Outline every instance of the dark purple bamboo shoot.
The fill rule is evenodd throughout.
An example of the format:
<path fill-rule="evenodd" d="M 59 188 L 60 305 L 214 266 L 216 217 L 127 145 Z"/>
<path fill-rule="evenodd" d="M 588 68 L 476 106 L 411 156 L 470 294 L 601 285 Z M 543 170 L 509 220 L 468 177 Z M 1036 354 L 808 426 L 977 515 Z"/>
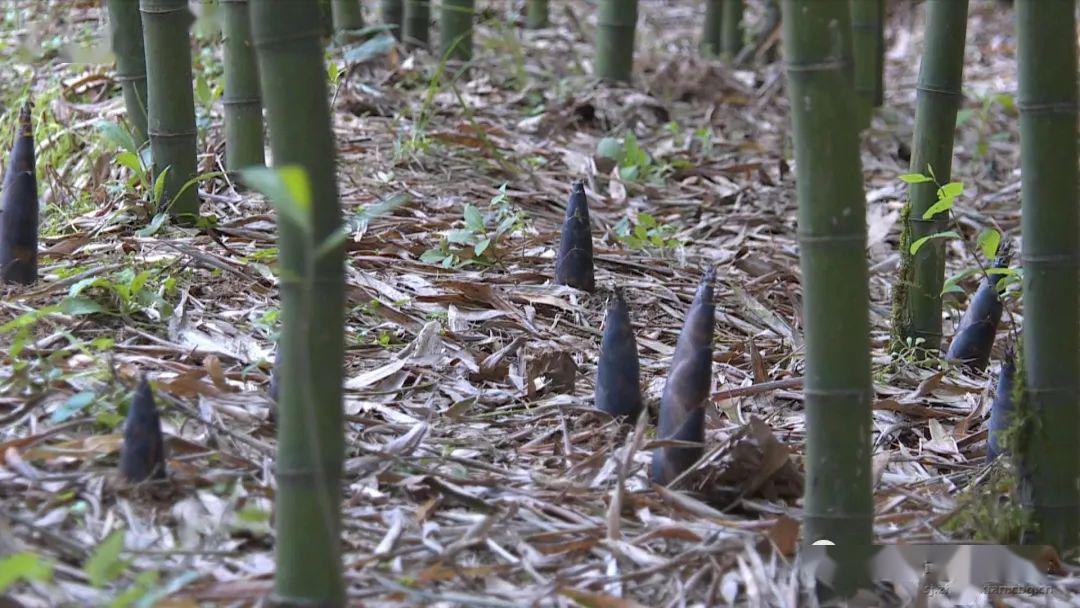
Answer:
<path fill-rule="evenodd" d="M 987 460 L 991 461 L 1006 451 L 999 435 L 1010 426 L 1012 414 L 1014 410 L 1012 397 L 1015 373 L 1015 359 L 1014 354 L 1010 348 L 1005 354 L 1000 371 L 994 399 L 992 403 L 988 427 Z"/>
<path fill-rule="evenodd" d="M 598 365 L 598 371 L 595 395 L 595 407 L 617 418 L 624 418 L 631 423 L 635 421 L 643 408 L 641 390 L 638 352 L 627 305 L 620 290 L 616 289 L 614 297 L 609 304 L 604 323 L 604 329 Z"/>
<path fill-rule="evenodd" d="M 712 345 L 715 311 L 713 296 L 714 271 L 710 269 L 702 279 L 678 339 L 661 400 L 657 439 L 704 443 L 704 429 L 705 407 L 711 383 Z M 651 476 L 654 483 L 667 485 L 695 463 L 703 453 L 703 447 L 682 448 L 678 447 L 664 447 L 654 451 Z"/>
<path fill-rule="evenodd" d="M 559 250 L 556 260 L 555 278 L 557 283 L 592 292 L 595 288 L 590 220 L 587 199 L 582 182 L 574 182 L 567 206 Z"/>
<path fill-rule="evenodd" d="M 985 278 L 970 303 L 950 344 L 946 357 L 949 360 L 960 362 L 971 369 L 980 371 L 985 369 L 989 362 L 991 351 L 1003 310 L 1003 305 L 1000 299 L 997 286 L 1001 280 L 1001 275 L 991 275 Z M 1009 256 L 1007 252 L 995 261 L 995 268 L 1005 268 L 1008 264 Z"/>
<path fill-rule="evenodd" d="M 166 477 L 164 444 L 159 416 L 149 383 L 144 375 L 133 396 L 126 420 L 120 464 L 121 474 L 130 482 L 136 483 L 152 479 L 162 479 Z"/>
<path fill-rule="evenodd" d="M 39 207 L 36 177 L 34 144 L 31 120 L 32 103 L 28 102 L 21 109 L 15 138 L 7 170 L 4 176 L 2 197 L 0 207 L 0 277 L 7 283 L 33 284 L 37 278 L 38 223 Z"/>

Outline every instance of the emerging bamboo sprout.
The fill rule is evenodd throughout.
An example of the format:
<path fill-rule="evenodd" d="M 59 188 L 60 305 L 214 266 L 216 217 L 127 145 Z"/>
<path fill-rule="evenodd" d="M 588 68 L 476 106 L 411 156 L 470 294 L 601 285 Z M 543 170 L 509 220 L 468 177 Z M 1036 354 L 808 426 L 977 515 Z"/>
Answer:
<path fill-rule="evenodd" d="M 380 14 L 383 25 L 391 26 L 393 36 L 400 42 L 403 35 L 404 13 L 403 0 L 382 0 L 380 7 Z"/>
<path fill-rule="evenodd" d="M 992 348 L 1003 311 L 1003 305 L 1000 299 L 998 286 L 1002 283 L 1000 275 L 990 275 L 984 279 L 964 314 L 947 352 L 946 359 L 957 361 L 972 369 L 980 371 L 986 368 L 990 358 Z M 1011 255 L 1006 248 L 995 262 L 994 268 L 1006 268 Z"/>
<path fill-rule="evenodd" d="M 594 67 L 595 75 L 602 79 L 623 82 L 630 82 L 632 74 L 635 31 L 638 13 L 637 0 L 601 0 L 598 13 Z"/>
<path fill-rule="evenodd" d="M 631 423 L 635 421 L 643 408 L 640 386 L 639 363 L 637 347 L 627 304 L 620 289 L 616 289 L 607 311 L 604 322 L 604 329 L 599 357 L 597 381 L 595 392 L 595 407 L 615 417 L 625 418 Z"/>
<path fill-rule="evenodd" d="M 472 41 L 474 6 L 474 0 L 443 0 L 440 11 L 440 40 L 441 54 L 447 58 L 468 61 L 472 56 Z"/>
<path fill-rule="evenodd" d="M 591 292 L 595 289 L 591 227 L 588 205 L 583 182 L 575 182 L 572 186 L 572 191 L 568 201 L 561 235 L 560 246 L 556 259 L 555 278 L 557 284 L 567 285 L 585 291 Z"/>
<path fill-rule="evenodd" d="M 405 0 L 404 13 L 404 22 L 403 39 L 406 45 L 411 48 L 427 48 L 429 42 L 430 12 L 430 0 Z"/>
<path fill-rule="evenodd" d="M 1011 425 L 1011 417 L 1014 410 L 1012 394 L 1016 369 L 1014 353 L 1011 348 L 1006 350 L 999 375 L 994 399 L 991 406 L 990 417 L 988 425 L 987 460 L 994 460 L 1005 451 L 999 435 Z"/>
<path fill-rule="evenodd" d="M 549 0 L 527 0 L 526 28 L 532 30 L 545 28 L 549 26 Z"/>
<path fill-rule="evenodd" d="M 910 169 L 912 173 L 928 174 L 932 170 L 938 183 L 945 184 L 950 181 L 956 116 L 962 97 L 961 90 L 968 0 L 929 0 L 926 4 L 926 26 L 925 48 L 919 73 L 916 97 L 915 125 Z M 906 221 L 900 243 L 901 265 L 893 302 L 893 350 L 901 349 L 910 341 L 922 340 L 922 347 L 934 355 L 940 351 L 942 336 L 942 314 L 941 293 L 944 280 L 944 239 L 930 239 L 914 255 L 910 254 L 910 245 L 920 238 L 948 230 L 949 216 L 947 211 L 924 220 L 923 215 L 937 200 L 937 185 L 928 182 L 909 185 L 909 202 L 902 216 Z"/>
<path fill-rule="evenodd" d="M 167 170 L 161 200 L 173 216 L 196 216 L 199 210 L 198 189 L 188 183 L 196 177 L 196 132 L 189 29 L 194 19 L 186 0 L 140 0 L 147 65 L 148 111 L 148 126 L 153 162 L 153 175 L 158 176 Z"/>
<path fill-rule="evenodd" d="M 1054 545 L 1062 553 L 1074 550 L 1080 542 L 1080 409 L 1080 287 L 1080 176 L 1078 172 L 1078 71 L 1076 3 L 1072 0 L 1015 0 L 1018 79 L 1017 106 L 1020 112 L 1021 182 L 1021 212 L 1024 318 L 1023 364 L 1024 409 L 1031 414 L 1034 431 L 1026 438 L 1028 445 L 1020 447 L 1021 495 L 1037 526 L 1032 541 Z"/>
<path fill-rule="evenodd" d="M 738 56 L 744 41 L 743 25 L 744 5 L 743 0 L 723 0 L 723 5 L 721 21 L 721 54 L 732 61 Z"/>
<path fill-rule="evenodd" d="M 332 17 L 335 30 L 343 40 L 347 40 L 353 37 L 355 32 L 363 28 L 364 24 L 361 0 L 332 0 Z"/>
<path fill-rule="evenodd" d="M 142 21 L 138 3 L 131 0 L 107 0 L 109 16 L 112 49 L 117 62 L 117 80 L 121 83 L 128 121 L 131 123 L 136 141 L 140 146 L 147 142 L 147 80 Z"/>
<path fill-rule="evenodd" d="M 124 478 L 131 482 L 136 483 L 152 479 L 162 479 L 166 477 L 165 460 L 165 449 L 159 416 L 151 388 L 144 375 L 138 385 L 132 399 L 125 424 L 123 445 L 121 450 L 120 471 Z"/>
<path fill-rule="evenodd" d="M 701 46 L 701 52 L 707 57 L 714 57 L 720 55 L 722 36 L 723 0 L 706 0 L 705 7 L 705 14 L 702 31 Z"/>
<path fill-rule="evenodd" d="M 256 61 L 251 39 L 251 27 L 248 0 L 223 0 L 224 18 L 224 56 L 225 88 L 222 100 L 224 108 L 224 125 L 226 144 L 226 166 L 229 171 L 237 171 L 246 167 L 263 165 L 265 161 L 264 148 L 262 106 Z"/>
<path fill-rule="evenodd" d="M 712 344 L 715 310 L 713 295 L 714 270 L 709 269 L 702 279 L 679 336 L 662 395 L 657 433 L 658 439 L 703 443 L 706 400 L 710 390 L 712 363 Z M 663 447 L 653 452 L 651 478 L 654 483 L 667 485 L 695 463 L 703 454 L 703 447 Z"/>
<path fill-rule="evenodd" d="M 0 205 L 0 278 L 7 283 L 33 284 L 37 278 L 38 222 L 39 211 L 33 131 L 31 119 L 32 104 L 28 101 L 21 108 L 14 142 L 3 184 L 2 201 Z"/>

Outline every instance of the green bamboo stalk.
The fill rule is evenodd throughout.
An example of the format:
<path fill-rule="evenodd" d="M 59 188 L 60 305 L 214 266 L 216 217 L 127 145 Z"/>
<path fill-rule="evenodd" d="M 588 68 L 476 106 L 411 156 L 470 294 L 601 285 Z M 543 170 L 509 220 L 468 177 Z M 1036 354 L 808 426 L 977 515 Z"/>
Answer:
<path fill-rule="evenodd" d="M 722 36 L 723 0 L 706 0 L 705 13 L 702 32 L 701 47 L 701 53 L 707 57 L 714 57 L 720 55 Z"/>
<path fill-rule="evenodd" d="M 735 60 L 743 46 L 744 40 L 743 26 L 744 6 L 744 0 L 723 0 L 721 32 L 721 54 L 730 60 Z"/>
<path fill-rule="evenodd" d="M 392 33 L 398 41 L 402 40 L 403 33 L 404 15 L 403 0 L 382 0 L 380 7 L 380 15 L 382 23 L 392 27 Z"/>
<path fill-rule="evenodd" d="M 526 28 L 532 30 L 545 28 L 549 26 L 549 0 L 527 0 Z"/>
<path fill-rule="evenodd" d="M 928 174 L 931 168 L 938 183 L 943 185 L 950 181 L 956 116 L 962 97 L 961 89 L 968 0 L 928 0 L 925 45 L 917 86 L 915 124 L 910 169 L 912 173 Z M 909 202 L 903 213 L 905 224 L 900 244 L 901 266 L 893 301 L 893 350 L 901 348 L 909 341 L 921 341 L 921 347 L 934 354 L 939 353 L 942 337 L 942 315 L 941 292 L 944 280 L 944 239 L 932 239 L 924 244 L 913 257 L 910 253 L 910 245 L 919 238 L 947 230 L 949 223 L 948 211 L 925 220 L 921 217 L 937 200 L 937 184 L 927 182 L 909 185 Z"/>
<path fill-rule="evenodd" d="M 148 110 L 148 131 L 153 161 L 153 174 L 157 176 L 167 169 L 161 200 L 171 215 L 187 217 L 198 215 L 199 210 L 197 188 L 188 183 L 196 177 L 197 166 L 196 157 L 197 136 L 195 118 L 189 31 L 194 19 L 186 0 L 140 0 L 147 68 Z"/>
<path fill-rule="evenodd" d="M 338 36 L 344 40 L 349 40 L 355 38 L 355 32 L 363 28 L 364 24 L 361 0 L 332 0 L 332 17 L 334 26 Z"/>
<path fill-rule="evenodd" d="M 594 67 L 595 75 L 601 79 L 624 82 L 629 82 L 632 77 L 634 42 L 638 11 L 637 0 L 601 0 L 598 13 Z"/>
<path fill-rule="evenodd" d="M 452 59 L 467 61 L 472 58 L 472 40 L 474 9 L 474 0 L 443 0 L 440 10 L 440 38 L 441 54 Z"/>
<path fill-rule="evenodd" d="M 148 142 L 147 129 L 147 92 L 145 55 L 143 39 L 143 28 L 138 3 L 131 0 L 107 0 L 110 25 L 112 50 L 116 56 L 117 68 L 117 79 L 121 83 L 128 120 L 131 124 L 136 142 L 141 146 Z"/>
<path fill-rule="evenodd" d="M 328 39 L 332 37 L 334 32 L 333 12 L 331 4 L 332 0 L 317 0 L 319 6 L 320 16 L 320 24 L 322 36 Z"/>
<path fill-rule="evenodd" d="M 226 144 L 226 166 L 229 171 L 237 171 L 245 167 L 265 164 L 262 107 L 256 61 L 251 39 L 251 27 L 248 0 L 222 0 L 224 15 L 224 60 L 225 88 L 222 101 L 224 108 L 224 125 Z"/>
<path fill-rule="evenodd" d="M 856 92 L 863 101 L 862 126 L 868 126 L 873 107 L 881 106 L 883 96 L 882 65 L 884 57 L 884 0 L 850 0 L 852 17 L 852 36 L 854 57 L 855 85 Z"/>
<path fill-rule="evenodd" d="M 429 43 L 430 13 L 430 0 L 405 0 L 404 11 L 404 24 L 403 39 L 409 48 L 427 48 Z"/>
<path fill-rule="evenodd" d="M 337 606 L 345 605 L 340 546 L 340 486 L 344 448 L 342 400 L 344 303 L 344 251 L 341 245 L 328 245 L 343 226 L 336 182 L 335 153 L 317 4 L 290 0 L 253 0 L 250 9 L 274 167 L 298 166 L 307 173 L 310 192 L 310 226 L 304 227 L 286 215 L 278 216 L 282 330 L 279 344 L 278 431 L 276 515 L 276 548 L 275 595 L 280 605 Z"/>
<path fill-rule="evenodd" d="M 1020 111 L 1023 290 L 1024 318 L 1024 401 L 1034 416 L 1034 428 L 1020 454 L 1024 502 L 1032 511 L 1038 530 L 1033 534 L 1035 541 L 1052 544 L 1064 554 L 1080 546 L 1080 313 L 1080 204 L 1078 200 L 1078 127 L 1077 50 L 1075 4 L 1073 0 L 1016 0 L 1018 84 L 1018 106 Z"/>
<path fill-rule="evenodd" d="M 849 3 L 813 0 L 783 0 L 783 38 L 796 158 L 800 265 L 802 271 L 806 361 L 805 400 L 807 435 L 804 543 L 827 539 L 838 545 L 837 591 L 848 593 L 868 579 L 864 559 L 872 541 L 871 426 L 872 384 L 871 380 L 866 245 L 865 203 L 857 131 L 850 117 L 856 101 L 847 65 L 851 60 Z"/>

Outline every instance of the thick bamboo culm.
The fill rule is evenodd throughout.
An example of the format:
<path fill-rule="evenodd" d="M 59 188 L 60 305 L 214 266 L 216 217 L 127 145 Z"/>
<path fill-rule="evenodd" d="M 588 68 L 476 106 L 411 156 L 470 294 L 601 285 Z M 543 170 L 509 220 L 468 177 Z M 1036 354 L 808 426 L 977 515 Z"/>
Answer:
<path fill-rule="evenodd" d="M 929 175 L 931 167 L 938 184 L 950 182 L 956 117 L 962 97 L 962 79 L 968 0 L 926 0 L 927 12 L 925 46 L 917 84 L 914 140 L 912 145 L 910 172 Z M 922 237 L 948 230 L 949 212 L 939 213 L 932 218 L 922 219 L 923 215 L 937 200 L 937 185 L 932 182 L 909 185 L 909 203 L 905 213 L 907 225 L 900 244 L 901 268 L 894 303 L 894 349 L 910 342 L 935 355 L 940 351 L 942 336 L 942 315 L 941 292 L 944 281 L 944 239 L 930 239 L 912 256 L 909 251 L 910 244 Z"/>
<path fill-rule="evenodd" d="M 117 79 L 121 84 L 128 121 L 131 125 L 136 142 L 141 146 L 148 142 L 147 127 L 147 93 L 146 68 L 142 21 L 137 0 L 108 0 L 107 5 L 109 16 L 112 49 L 117 62 Z"/>
<path fill-rule="evenodd" d="M 441 55 L 453 59 L 466 61 L 472 58 L 472 44 L 474 9 L 474 0 L 443 0 L 440 9 L 440 49 Z"/>
<path fill-rule="evenodd" d="M 602 79 L 621 82 L 629 82 L 632 77 L 635 32 L 637 19 L 637 0 L 601 0 L 598 11 L 594 67 L 595 75 Z"/>
<path fill-rule="evenodd" d="M 382 0 L 380 6 L 380 17 L 383 24 L 391 27 L 392 34 L 398 41 L 402 40 L 404 19 L 404 7 L 403 0 Z"/>
<path fill-rule="evenodd" d="M 226 166 L 229 171 L 236 171 L 246 167 L 263 165 L 265 160 L 262 105 L 257 67 L 251 36 L 249 0 L 221 0 L 224 12 L 224 58 L 225 88 L 223 97 L 225 137 L 226 141 Z"/>
<path fill-rule="evenodd" d="M 743 23 L 744 11 L 744 0 L 723 0 L 721 31 L 721 54 L 729 60 L 734 60 L 739 54 L 744 42 L 744 27 Z"/>
<path fill-rule="evenodd" d="M 157 176 L 167 169 L 161 201 L 171 215 L 189 220 L 199 212 L 199 201 L 196 187 L 190 183 L 197 175 L 197 136 L 195 118 L 189 31 L 194 19 L 186 0 L 140 0 L 147 68 L 148 130 L 153 161 L 153 174 Z"/>
<path fill-rule="evenodd" d="M 550 22 L 549 11 L 549 0 L 527 0 L 526 15 L 526 29 L 542 29 L 548 27 Z"/>
<path fill-rule="evenodd" d="M 807 434 L 803 540 L 806 545 L 825 538 L 836 545 L 837 574 L 836 591 L 847 595 L 868 581 L 866 551 L 872 540 L 873 507 L 871 473 L 872 380 L 870 359 L 868 271 L 865 252 L 866 242 L 865 203 L 857 127 L 850 119 L 856 102 L 849 66 L 851 59 L 849 3 L 813 0 L 783 0 L 783 44 L 793 128 L 797 177 L 798 223 L 805 335 L 805 405 Z"/>
<path fill-rule="evenodd" d="M 336 180 L 335 154 L 318 9 L 315 3 L 290 0 L 254 0 L 251 7 L 253 32 L 274 167 L 301 167 L 308 177 L 310 197 L 309 225 L 300 225 L 285 214 L 277 215 L 282 327 L 275 366 L 280 370 L 277 403 L 278 447 L 275 471 L 277 486 L 275 501 L 276 561 L 273 603 L 290 606 L 342 606 L 346 604 L 341 559 L 340 522 L 341 482 L 344 445 L 342 394 L 344 339 L 344 250 L 341 244 L 328 245 L 343 225 Z"/>
<path fill-rule="evenodd" d="M 429 0 L 405 0 L 404 12 L 403 39 L 406 45 L 411 48 L 427 48 L 429 44 L 429 34 L 431 17 Z"/>
<path fill-rule="evenodd" d="M 361 0 L 332 0 L 331 6 L 333 23 L 335 31 L 339 37 L 346 40 L 352 38 L 357 30 L 363 29 L 364 25 Z"/>
<path fill-rule="evenodd" d="M 852 33 L 856 92 L 864 101 L 864 111 L 861 118 L 864 127 L 869 124 L 869 119 L 872 114 L 871 108 L 880 106 L 883 101 L 884 20 L 885 14 L 884 0 L 850 0 L 852 15 Z"/>
<path fill-rule="evenodd" d="M 720 55 L 722 36 L 723 0 L 705 0 L 705 12 L 702 30 L 701 47 L 701 53 L 707 57 L 715 57 Z"/>
<path fill-rule="evenodd" d="M 1023 501 L 1032 513 L 1037 529 L 1024 539 L 1052 545 L 1064 554 L 1080 545 L 1080 336 L 1080 215 L 1077 134 L 1078 125 L 1077 54 L 1075 4 L 1073 0 L 1016 0 L 1018 87 L 1018 106 L 1020 114 L 1023 294 L 1024 328 L 1023 336 L 1024 408 L 1033 419 L 1020 454 Z"/>

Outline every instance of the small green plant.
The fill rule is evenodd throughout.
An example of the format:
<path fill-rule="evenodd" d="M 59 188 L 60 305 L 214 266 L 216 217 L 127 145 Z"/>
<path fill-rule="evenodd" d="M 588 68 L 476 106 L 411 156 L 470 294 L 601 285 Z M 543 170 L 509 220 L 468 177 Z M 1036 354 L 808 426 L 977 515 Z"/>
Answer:
<path fill-rule="evenodd" d="M 672 169 L 669 165 L 658 163 L 639 143 L 633 131 L 627 131 L 621 141 L 612 137 L 605 137 L 598 142 L 596 153 L 598 157 L 614 161 L 618 169 L 620 179 L 627 182 L 652 183 L 662 182 Z"/>
<path fill-rule="evenodd" d="M 172 306 L 166 298 L 175 294 L 177 285 L 177 278 L 149 269 L 138 272 L 129 266 L 110 276 L 97 276 L 85 278 L 72 285 L 68 293 L 68 299 L 82 303 L 87 310 L 108 314 L 118 314 L 125 317 L 137 313 L 141 313 L 154 321 L 172 315 Z"/>
<path fill-rule="evenodd" d="M 967 108 L 957 111 L 956 127 L 959 128 L 966 124 L 971 123 L 975 129 L 978 137 L 974 154 L 975 159 L 980 159 L 986 156 L 989 151 L 989 142 L 1007 140 L 1011 135 L 1006 131 L 1000 131 L 988 134 L 992 110 L 996 105 L 1009 115 L 1015 115 L 1016 111 L 1015 99 L 1010 93 L 984 94 L 975 95 L 979 105 L 975 108 Z"/>
<path fill-rule="evenodd" d="M 438 245 L 424 252 L 421 257 L 421 261 L 434 264 L 439 264 L 446 268 L 464 267 L 473 264 L 484 266 L 496 265 L 505 254 L 506 248 L 505 241 L 516 232 L 522 232 L 526 226 L 526 215 L 515 208 L 506 192 L 505 182 L 499 189 L 499 193 L 491 199 L 486 212 L 482 212 L 475 206 L 466 203 L 463 214 L 463 227 L 447 231 Z"/>
<path fill-rule="evenodd" d="M 941 213 L 946 213 L 954 207 L 958 198 L 964 193 L 964 183 L 955 181 L 940 185 L 934 175 L 932 167 L 927 166 L 929 175 L 914 173 L 903 174 L 898 178 L 907 184 L 934 183 L 937 187 L 937 201 L 923 213 L 922 220 L 929 220 Z M 986 267 L 982 266 L 969 268 L 947 279 L 944 284 L 941 295 L 952 293 L 965 293 L 958 283 L 974 275 L 1000 276 L 1005 283 L 1004 288 L 1020 282 L 1021 274 L 1019 269 Z M 993 261 L 997 254 L 1002 238 L 1000 232 L 992 228 L 987 228 L 980 232 L 976 240 L 977 248 L 988 263 Z M 912 257 L 929 241 L 936 239 L 961 238 L 958 225 L 956 230 L 941 231 L 918 239 L 911 243 L 909 250 Z"/>
<path fill-rule="evenodd" d="M 680 241 L 674 238 L 676 230 L 673 226 L 660 223 L 651 215 L 647 213 L 639 213 L 635 222 L 628 217 L 621 220 L 614 226 L 614 231 L 618 240 L 633 250 L 660 249 L 674 249 L 681 245 Z"/>
<path fill-rule="evenodd" d="M 972 485 L 961 493 L 958 499 L 960 503 L 945 523 L 942 529 L 954 536 L 1004 544 L 1020 544 L 1022 531 L 1032 529 L 1033 523 L 1021 505 L 1018 494 L 1015 472 L 1007 463 L 997 463 L 990 472 L 988 478 Z"/>

